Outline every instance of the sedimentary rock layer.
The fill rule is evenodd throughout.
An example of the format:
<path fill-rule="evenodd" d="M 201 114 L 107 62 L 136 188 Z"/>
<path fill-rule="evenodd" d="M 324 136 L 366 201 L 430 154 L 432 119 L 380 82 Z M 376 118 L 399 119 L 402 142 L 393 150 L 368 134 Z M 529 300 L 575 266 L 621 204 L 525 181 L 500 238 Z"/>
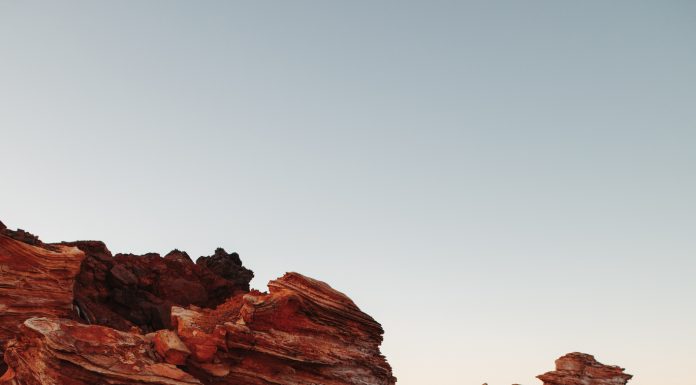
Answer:
<path fill-rule="evenodd" d="M 610 366 L 599 363 L 592 355 L 577 352 L 564 355 L 555 361 L 556 366 L 556 370 L 536 377 L 543 381 L 543 385 L 625 385 L 632 377 L 632 375 L 624 373 L 624 369 L 617 366 Z"/>
<path fill-rule="evenodd" d="M 0 384 L 42 385 L 65 384 L 75 385 L 100 384 L 153 384 L 180 385 L 201 384 L 195 378 L 173 365 L 163 362 L 155 353 L 150 339 L 139 334 L 122 332 L 107 327 L 80 324 L 74 321 L 46 318 L 32 318 L 25 321 L 20 327 L 21 331 L 17 338 L 8 344 L 5 358 L 10 368 L 0 380 Z"/>
<path fill-rule="evenodd" d="M 232 298 L 215 310 L 203 309 L 198 310 L 175 307 L 172 311 L 172 323 L 178 335 L 191 352 L 189 365 L 205 383 L 247 384 L 253 385 L 280 384 L 296 385 L 305 384 L 322 384 L 326 385 L 361 384 L 386 385 L 396 383 L 389 366 L 379 350 L 383 331 L 379 323 L 363 312 L 347 297 L 324 283 L 296 273 L 290 273 L 269 283 L 270 294 L 255 292 Z"/>
<path fill-rule="evenodd" d="M 21 322 L 32 317 L 73 317 L 73 283 L 80 270 L 81 263 L 85 256 L 81 250 L 75 247 L 59 245 L 45 245 L 30 234 L 22 231 L 9 231 L 0 224 L 0 354 L 7 340 L 16 336 Z"/>
<path fill-rule="evenodd" d="M 46 244 L 28 232 L 7 230 L 0 222 L 0 336 L 8 369 L 0 379 L 0 385 L 170 384 L 307 385 L 393 385 L 396 381 L 386 360 L 379 352 L 383 331 L 379 323 L 363 312 L 346 296 L 320 281 L 293 272 L 269 283 L 269 294 L 248 289 L 253 272 L 243 267 L 238 255 L 219 249 L 212 255 L 193 263 L 186 253 L 176 250 L 162 257 L 154 253 L 141 256 L 122 254 L 113 256 L 102 242 L 86 241 Z"/>

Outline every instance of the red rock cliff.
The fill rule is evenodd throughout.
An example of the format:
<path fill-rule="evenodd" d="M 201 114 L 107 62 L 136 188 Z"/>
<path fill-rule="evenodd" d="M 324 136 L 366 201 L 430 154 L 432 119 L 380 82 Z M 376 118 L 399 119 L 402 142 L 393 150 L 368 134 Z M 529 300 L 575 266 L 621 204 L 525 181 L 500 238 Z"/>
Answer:
<path fill-rule="evenodd" d="M 363 312 L 346 296 L 320 281 L 293 272 L 269 283 L 269 293 L 248 290 L 253 272 L 243 267 L 238 255 L 219 249 L 210 257 L 200 258 L 196 264 L 183 252 L 175 250 L 163 257 L 157 254 L 113 256 L 103 243 L 91 240 L 47 245 L 28 232 L 7 230 L 0 221 L 0 341 L 8 369 L 0 379 L 2 385 L 81 384 L 231 384 L 268 385 L 272 384 L 391 385 L 396 382 L 389 365 L 379 351 L 383 332 L 380 324 Z"/>

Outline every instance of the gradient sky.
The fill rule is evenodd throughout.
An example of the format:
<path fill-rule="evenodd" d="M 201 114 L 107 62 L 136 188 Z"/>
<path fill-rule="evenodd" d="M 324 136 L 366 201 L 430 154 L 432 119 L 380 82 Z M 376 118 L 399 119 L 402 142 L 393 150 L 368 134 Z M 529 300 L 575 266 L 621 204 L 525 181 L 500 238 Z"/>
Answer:
<path fill-rule="evenodd" d="M 48 241 L 100 238 L 115 252 L 163 252 L 179 247 L 195 257 L 210 254 L 217 245 L 240 253 L 245 264 L 256 272 L 253 287 L 264 289 L 267 281 L 293 270 L 324 280 L 345 293 L 386 327 L 384 350 L 401 385 L 538 384 L 534 376 L 551 369 L 555 358 L 569 351 L 588 352 L 635 375 L 632 385 L 696 385 L 696 200 L 696 1 L 485 1 L 475 2 L 319 1 L 118 1 L 2 1 L 0 8 L 0 217 L 8 226 L 26 228 Z"/>

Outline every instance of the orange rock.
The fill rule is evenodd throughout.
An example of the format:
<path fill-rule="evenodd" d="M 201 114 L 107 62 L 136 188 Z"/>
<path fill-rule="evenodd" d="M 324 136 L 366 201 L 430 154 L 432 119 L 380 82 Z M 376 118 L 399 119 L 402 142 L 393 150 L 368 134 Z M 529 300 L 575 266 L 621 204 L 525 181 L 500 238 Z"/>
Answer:
<path fill-rule="evenodd" d="M 230 372 L 230 366 L 231 365 L 227 364 L 202 363 L 197 365 L 206 372 L 214 377 L 223 377 L 227 376 Z"/>
<path fill-rule="evenodd" d="M 624 369 L 617 366 L 610 366 L 599 363 L 592 355 L 575 352 L 564 355 L 555 361 L 556 366 L 556 370 L 536 377 L 543 381 L 543 385 L 625 385 L 632 377 L 632 375 L 624 373 Z"/>
<path fill-rule="evenodd" d="M 185 309 L 178 307 L 173 307 L 171 311 L 172 315 L 172 324 L 178 334 L 188 347 L 192 354 L 192 359 L 199 363 L 204 363 L 212 361 L 219 347 L 224 347 L 224 330 L 214 328 L 209 332 L 205 332 L 196 325 L 196 318 L 198 314 L 195 310 Z"/>
<path fill-rule="evenodd" d="M 81 263 L 85 256 L 83 252 L 75 247 L 56 245 L 46 245 L 39 241 L 37 237 L 29 237 L 26 232 L 21 233 L 20 241 L 14 238 L 17 234 L 0 232 L 0 302 L 0 350 L 8 340 L 16 335 L 22 322 L 31 317 L 71 317 L 73 313 L 73 282 L 80 270 Z M 27 238 L 33 240 L 32 244 L 24 242 Z"/>
<path fill-rule="evenodd" d="M 127 384 L 152 384 L 181 385 L 202 384 L 196 378 L 172 365 L 158 362 L 150 344 L 144 336 L 120 331 L 101 326 L 80 324 L 74 321 L 44 318 L 31 318 L 22 324 L 18 338 L 10 342 L 6 351 L 6 360 L 15 374 L 15 380 L 22 385 L 64 384 L 77 385 L 104 384 L 110 383 Z"/>
<path fill-rule="evenodd" d="M 181 340 L 176 333 L 170 330 L 161 330 L 154 333 L 153 340 L 155 349 L 168 363 L 176 365 L 184 365 L 188 357 L 191 353 L 185 344 Z"/>
<path fill-rule="evenodd" d="M 290 273 L 269 283 L 270 294 L 256 292 L 234 297 L 214 310 L 206 309 L 193 310 L 174 307 L 172 311 L 172 322 L 182 340 L 193 352 L 207 346 L 215 350 L 213 357 L 192 355 L 192 359 L 202 371 L 196 376 L 206 382 L 221 378 L 228 383 L 263 384 L 267 383 L 340 385 L 357 384 L 394 385 L 396 380 L 392 375 L 391 368 L 379 351 L 383 331 L 379 323 L 363 312 L 346 296 L 320 281 L 309 278 L 297 273 Z M 229 363 L 223 366 L 212 366 L 209 362 Z"/>
<path fill-rule="evenodd" d="M 12 368 L 8 368 L 6 372 L 0 378 L 0 385 L 11 385 L 16 384 L 15 377 L 15 373 L 13 369 Z"/>
<path fill-rule="evenodd" d="M 383 331 L 381 325 L 362 311 L 346 296 L 320 281 L 291 272 L 269 283 L 269 294 L 247 289 L 253 273 L 242 265 L 238 255 L 218 249 L 213 256 L 204 258 L 194 265 L 186 253 L 176 250 L 163 257 L 153 253 L 141 256 L 121 254 L 115 256 L 98 240 L 46 245 L 29 232 L 8 230 L 0 221 L 0 342 L 5 349 L 4 360 L 7 369 L 0 378 L 0 385 L 163 384 L 172 385 L 213 384 L 267 385 L 271 384 L 374 385 L 394 385 L 396 381 L 386 360 L 380 353 Z"/>

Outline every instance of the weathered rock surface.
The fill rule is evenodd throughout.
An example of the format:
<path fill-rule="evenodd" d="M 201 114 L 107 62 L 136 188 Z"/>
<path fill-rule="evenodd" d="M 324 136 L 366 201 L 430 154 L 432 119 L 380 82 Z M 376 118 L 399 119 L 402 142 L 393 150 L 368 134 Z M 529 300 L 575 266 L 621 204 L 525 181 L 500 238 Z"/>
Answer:
<path fill-rule="evenodd" d="M 73 283 L 80 270 L 81 263 L 85 256 L 82 251 L 74 247 L 58 245 L 49 246 L 42 243 L 38 238 L 24 231 L 13 231 L 2 228 L 0 232 L 0 348 L 10 339 L 17 335 L 21 323 L 29 317 L 73 317 Z"/>
<path fill-rule="evenodd" d="M 624 373 L 624 369 L 617 366 L 610 366 L 599 363 L 592 355 L 574 352 L 564 355 L 555 361 L 556 366 L 556 370 L 536 377 L 543 381 L 543 385 L 625 385 L 632 377 L 632 375 Z"/>
<path fill-rule="evenodd" d="M 346 296 L 322 282 L 292 272 L 269 284 L 269 293 L 248 290 L 252 272 L 243 267 L 238 255 L 218 249 L 212 257 L 204 257 L 194 264 L 186 253 L 176 250 L 163 257 L 153 253 L 140 256 L 125 254 L 112 255 L 102 242 L 92 240 L 47 245 L 28 232 L 8 230 L 0 221 L 0 339 L 8 369 L 0 379 L 0 385 L 171 384 L 309 385 L 392 385 L 396 381 L 386 360 L 379 351 L 383 333 L 380 324 L 363 312 Z"/>
<path fill-rule="evenodd" d="M 191 368 L 205 383 L 248 384 L 252 385 L 281 384 L 295 385 L 306 384 L 322 384 L 326 385 L 361 384 L 387 385 L 396 383 L 389 366 L 379 350 L 383 332 L 380 324 L 363 312 L 346 296 L 322 282 L 294 273 L 290 273 L 269 283 L 270 294 L 255 291 L 241 296 L 234 297 L 214 310 L 204 309 L 197 310 L 175 307 L 172 311 L 172 323 L 180 337 L 192 352 L 189 362 Z"/>
<path fill-rule="evenodd" d="M 140 334 L 121 332 L 111 328 L 94 325 L 86 325 L 64 319 L 32 318 L 22 323 L 19 337 L 8 344 L 5 357 L 10 369 L 0 380 L 0 384 L 46 385 L 55 384 L 85 385 L 90 384 L 166 384 L 171 385 L 200 384 L 200 381 L 173 365 L 161 362 L 155 354 L 150 341 Z"/>
<path fill-rule="evenodd" d="M 212 256 L 205 257 L 201 257 L 196 260 L 196 264 L 207 268 L 223 278 L 233 282 L 239 287 L 249 290 L 249 283 L 253 277 L 253 272 L 243 267 L 241 259 L 237 253 L 228 253 L 222 248 L 217 248 Z"/>
<path fill-rule="evenodd" d="M 160 356 L 163 357 L 166 362 L 176 365 L 184 365 L 188 357 L 191 353 L 187 346 L 185 345 L 174 331 L 165 329 L 155 332 L 152 337 L 155 349 Z"/>
<path fill-rule="evenodd" d="M 194 305 L 202 307 L 214 307 L 236 293 L 247 292 L 253 273 L 242 266 L 241 261 L 228 261 L 235 266 L 228 268 L 239 274 L 223 277 L 205 266 L 195 264 L 185 252 L 174 250 L 163 257 L 156 253 L 151 253 L 140 256 L 129 254 L 118 254 L 112 257 L 110 252 L 103 243 L 94 241 L 77 241 L 62 244 L 75 246 L 83 250 L 87 256 L 75 285 L 75 300 L 81 316 L 86 322 L 109 326 L 125 332 L 135 326 L 146 332 L 150 332 L 170 327 L 170 310 L 172 306 L 183 306 Z"/>
<path fill-rule="evenodd" d="M 9 229 L 0 221 L 0 234 L 27 244 L 38 246 L 46 246 L 40 241 L 39 237 L 26 231 L 22 229 L 13 230 Z"/>

